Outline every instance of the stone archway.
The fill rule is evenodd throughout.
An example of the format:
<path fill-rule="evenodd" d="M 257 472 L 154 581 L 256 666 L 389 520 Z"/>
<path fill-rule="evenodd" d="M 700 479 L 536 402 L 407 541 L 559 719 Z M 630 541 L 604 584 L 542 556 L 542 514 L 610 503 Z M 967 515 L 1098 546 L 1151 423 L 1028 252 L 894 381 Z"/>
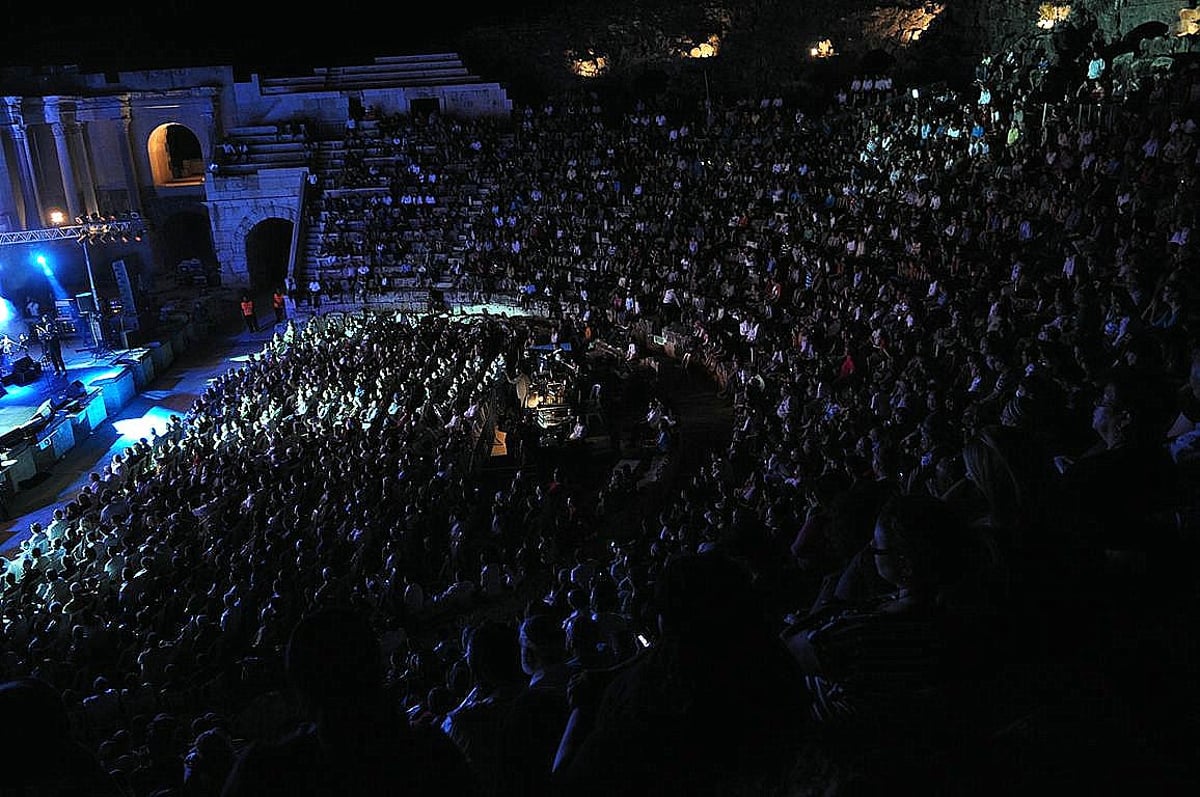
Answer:
<path fill-rule="evenodd" d="M 252 252 L 259 253 L 258 247 L 273 241 L 277 249 L 283 245 L 282 237 L 277 238 L 270 231 L 273 227 L 266 228 L 265 237 L 255 243 L 254 229 L 265 221 L 274 220 L 287 225 L 290 230 L 282 273 L 286 276 L 296 256 L 299 201 L 293 206 L 277 201 L 243 199 L 237 203 L 210 203 L 210 213 L 214 219 L 213 233 L 217 256 L 221 266 L 223 284 L 249 287 L 261 277 L 273 277 L 279 270 L 275 256 L 263 254 L 262 265 L 254 266 L 248 259 Z M 274 285 L 263 286 L 268 290 Z"/>
<path fill-rule="evenodd" d="M 180 123 L 170 122 L 159 126 L 152 131 L 147 141 L 147 153 L 155 185 L 168 185 L 193 184 L 204 182 L 205 166 L 200 140 L 190 128 Z"/>
<path fill-rule="evenodd" d="M 245 254 L 248 279 L 251 290 L 256 294 L 270 291 L 277 287 L 283 287 L 288 273 L 293 236 L 293 224 L 288 220 L 272 217 L 263 220 L 254 226 L 245 237 Z"/>

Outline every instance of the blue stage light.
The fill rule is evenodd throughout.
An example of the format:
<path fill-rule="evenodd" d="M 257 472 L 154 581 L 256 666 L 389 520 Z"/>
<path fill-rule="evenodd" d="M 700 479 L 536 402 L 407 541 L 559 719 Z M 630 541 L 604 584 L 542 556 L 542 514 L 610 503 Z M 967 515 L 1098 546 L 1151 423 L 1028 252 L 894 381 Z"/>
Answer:
<path fill-rule="evenodd" d="M 39 266 L 44 274 L 48 277 L 54 276 L 49 264 L 49 263 L 44 255 L 40 254 L 36 256 L 35 261 Z"/>

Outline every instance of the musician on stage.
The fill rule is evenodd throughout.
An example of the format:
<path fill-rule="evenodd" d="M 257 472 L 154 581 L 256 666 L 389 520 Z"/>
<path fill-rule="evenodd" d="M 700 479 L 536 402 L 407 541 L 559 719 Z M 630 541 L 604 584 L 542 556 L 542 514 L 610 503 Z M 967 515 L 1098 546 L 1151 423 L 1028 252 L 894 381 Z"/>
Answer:
<path fill-rule="evenodd" d="M 56 375 L 67 375 L 67 367 L 63 358 L 61 341 L 62 333 L 56 320 L 48 315 L 43 315 L 41 324 L 37 328 L 38 335 L 43 349 L 43 355 L 49 358 Z"/>
<path fill-rule="evenodd" d="M 12 359 L 16 351 L 16 341 L 11 338 L 8 334 L 3 334 L 0 338 L 0 370 L 7 372 L 11 367 L 12 363 Z"/>

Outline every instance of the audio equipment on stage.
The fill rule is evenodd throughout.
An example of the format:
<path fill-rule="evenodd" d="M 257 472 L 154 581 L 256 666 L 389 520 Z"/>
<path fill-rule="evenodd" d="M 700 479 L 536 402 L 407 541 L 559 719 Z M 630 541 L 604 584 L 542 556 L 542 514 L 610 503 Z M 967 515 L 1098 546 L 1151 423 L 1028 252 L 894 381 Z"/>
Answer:
<path fill-rule="evenodd" d="M 37 381 L 41 374 L 41 364 L 27 355 L 16 360 L 13 365 L 12 376 L 12 381 L 14 384 L 27 385 Z"/>

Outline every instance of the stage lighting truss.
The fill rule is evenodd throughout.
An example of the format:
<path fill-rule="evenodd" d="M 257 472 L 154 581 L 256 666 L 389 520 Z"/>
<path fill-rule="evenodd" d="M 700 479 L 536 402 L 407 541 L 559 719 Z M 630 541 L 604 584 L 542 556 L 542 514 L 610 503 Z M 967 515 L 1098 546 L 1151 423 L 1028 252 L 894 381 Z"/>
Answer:
<path fill-rule="evenodd" d="M 77 224 L 57 226 L 41 229 L 0 233 L 0 246 L 67 240 L 73 240 L 81 245 L 91 245 L 105 243 L 131 243 L 143 241 L 147 231 L 146 225 L 138 213 L 111 214 L 103 216 L 96 212 L 86 216 L 76 216 Z"/>
<path fill-rule="evenodd" d="M 124 242 L 140 242 L 145 234 L 145 226 L 137 212 L 103 216 L 93 212 L 84 223 L 78 225 L 77 240 L 82 238 L 81 243 L 91 244 Z"/>
<path fill-rule="evenodd" d="M 47 227 L 43 229 L 26 229 L 10 233 L 0 233 L 0 246 L 10 246 L 22 244 L 40 244 L 44 242 L 72 240 L 80 245 L 97 244 L 115 244 L 115 242 L 141 242 L 145 239 L 146 229 L 145 223 L 139 216 L 123 217 L 103 218 L 99 221 L 92 221 L 90 217 L 83 224 L 65 224 L 61 227 Z"/>

